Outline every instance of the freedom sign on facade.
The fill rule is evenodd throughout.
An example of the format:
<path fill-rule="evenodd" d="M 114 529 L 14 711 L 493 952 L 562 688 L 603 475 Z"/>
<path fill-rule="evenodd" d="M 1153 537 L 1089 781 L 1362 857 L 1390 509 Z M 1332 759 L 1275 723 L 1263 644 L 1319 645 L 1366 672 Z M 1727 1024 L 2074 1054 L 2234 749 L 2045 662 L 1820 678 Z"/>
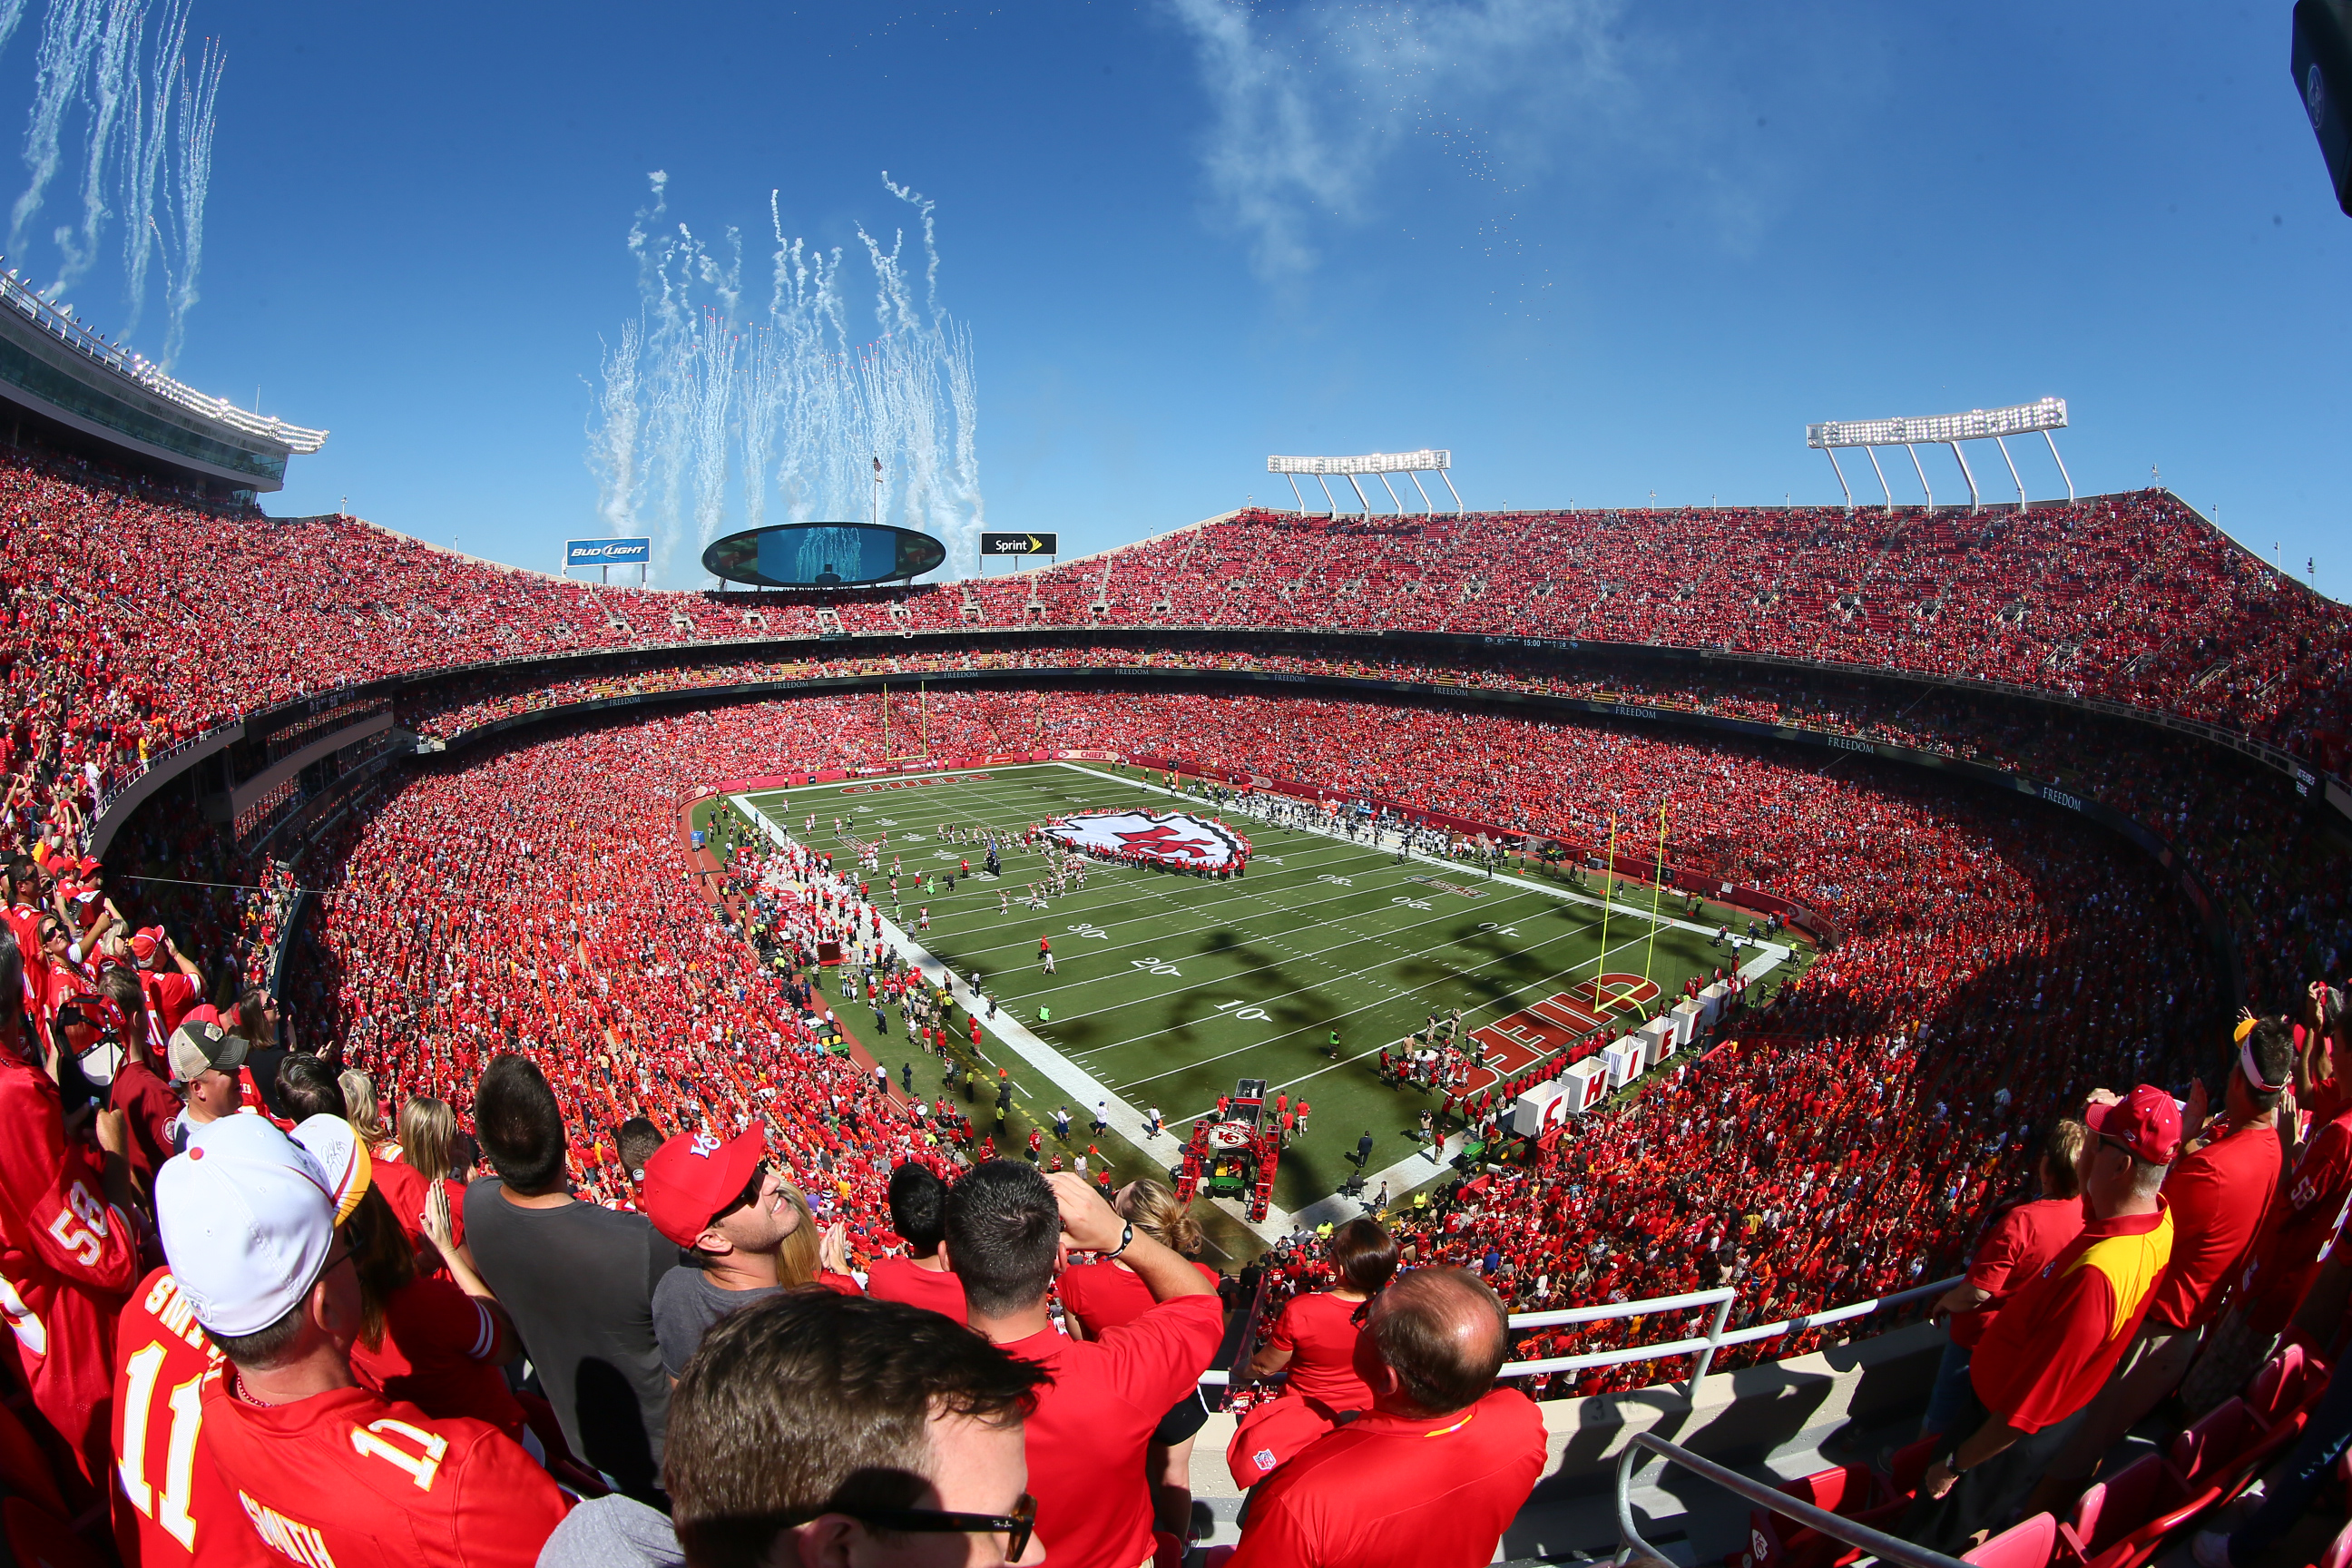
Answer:
<path fill-rule="evenodd" d="M 1185 813 L 1121 809 L 1079 813 L 1045 825 L 1043 833 L 1070 848 L 1118 858 L 1139 858 L 1171 865 L 1215 869 L 1242 864 L 1250 855 L 1249 840 L 1223 825 Z"/>

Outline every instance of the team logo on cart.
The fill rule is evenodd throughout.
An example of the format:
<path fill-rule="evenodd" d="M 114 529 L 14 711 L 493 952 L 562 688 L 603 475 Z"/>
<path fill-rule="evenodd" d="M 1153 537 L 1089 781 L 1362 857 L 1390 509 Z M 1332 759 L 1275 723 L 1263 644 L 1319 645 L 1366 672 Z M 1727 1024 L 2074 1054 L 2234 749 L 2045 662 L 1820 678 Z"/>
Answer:
<path fill-rule="evenodd" d="M 1167 864 L 1215 869 L 1245 862 L 1250 853 L 1249 840 L 1223 825 L 1185 813 L 1125 809 L 1077 813 L 1045 825 L 1043 830 L 1046 836 L 1074 849 L 1119 858 L 1138 857 Z"/>

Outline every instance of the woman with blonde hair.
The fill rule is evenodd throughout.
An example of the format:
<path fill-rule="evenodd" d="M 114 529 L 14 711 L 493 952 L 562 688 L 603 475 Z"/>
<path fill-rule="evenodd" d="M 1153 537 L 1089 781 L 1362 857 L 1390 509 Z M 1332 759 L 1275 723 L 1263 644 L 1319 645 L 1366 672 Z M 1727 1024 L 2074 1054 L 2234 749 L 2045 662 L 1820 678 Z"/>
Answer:
<path fill-rule="evenodd" d="M 454 1145 L 458 1132 L 455 1113 L 445 1101 L 431 1096 L 413 1096 L 403 1103 L 398 1117 L 398 1162 L 413 1169 L 428 1187 L 438 1186 L 444 1191 L 455 1247 L 466 1247 L 463 1216 L 464 1184 L 451 1178 Z M 470 1251 L 466 1252 L 467 1262 L 471 1265 Z"/>
<path fill-rule="evenodd" d="M 347 1117 L 365 1142 L 373 1158 L 402 1159 L 402 1146 L 383 1122 L 373 1077 L 362 1069 L 348 1067 L 340 1073 L 339 1081 L 345 1101 Z"/>
<path fill-rule="evenodd" d="M 1075 1339 L 1089 1340 L 1141 1317 L 1157 1304 L 1150 1292 L 1127 1265 L 1115 1259 L 1066 1268 L 1058 1280 L 1065 1330 Z M 1209 1413 L 1196 1388 L 1171 1408 L 1153 1434 L 1146 1462 L 1154 1499 L 1156 1525 L 1182 1540 L 1189 1539 L 1192 1508 L 1190 1461 L 1194 1439 Z M 1147 1178 L 1131 1183 L 1116 1194 L 1113 1207 L 1136 1229 L 1188 1258 L 1213 1283 L 1221 1279 L 1217 1271 L 1194 1258 L 1206 1238 L 1189 1209 L 1163 1183 Z"/>

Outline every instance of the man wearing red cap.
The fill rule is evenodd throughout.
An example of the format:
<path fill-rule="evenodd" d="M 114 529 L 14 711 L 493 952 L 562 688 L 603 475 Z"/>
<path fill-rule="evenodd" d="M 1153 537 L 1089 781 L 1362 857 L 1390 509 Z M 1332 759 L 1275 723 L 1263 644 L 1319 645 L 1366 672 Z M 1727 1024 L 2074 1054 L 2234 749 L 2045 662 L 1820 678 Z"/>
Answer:
<path fill-rule="evenodd" d="M 646 1161 L 641 1191 L 644 1211 L 656 1230 L 686 1252 L 686 1264 L 664 1275 L 652 1298 L 652 1318 L 665 1371 L 674 1380 L 680 1376 L 709 1326 L 737 1310 L 782 1289 L 777 1257 L 800 1223 L 799 1210 L 787 1200 L 776 1173 L 765 1164 L 763 1131 L 756 1126 L 729 1142 L 701 1131 L 673 1136 Z"/>
<path fill-rule="evenodd" d="M 137 931 L 129 942 L 151 1018 L 149 1042 L 152 1053 L 160 1058 L 165 1042 L 190 1013 L 201 1001 L 204 978 L 201 969 L 178 951 L 164 927 L 159 925 Z M 167 959 L 171 967 L 161 967 Z"/>
<path fill-rule="evenodd" d="M 2284 1152 L 2278 1126 L 2294 1061 L 2294 1040 L 2284 1020 L 2267 1020 L 2242 1025 L 2231 1049 L 2223 1113 L 2201 1130 L 2164 1181 L 2163 1194 L 2175 1228 L 2171 1258 L 2154 1287 L 2144 1323 L 2070 1442 L 2039 1485 L 2034 1503 L 2056 1507 L 2081 1492 L 2106 1451 L 2183 1382 L 2206 1326 L 2219 1314 L 2226 1284 L 2243 1266 L 2281 1182 Z M 2192 1092 L 2190 1111 L 2201 1111 L 2204 1097 L 2201 1082 Z"/>
<path fill-rule="evenodd" d="M 2173 1226 L 2159 1189 L 2181 1145 L 2180 1110 L 2168 1091 L 2143 1083 L 2120 1099 L 2101 1092 L 2083 1114 L 2095 1141 L 2086 1152 L 2084 1186 L 2091 1217 L 2080 1235 L 2011 1297 L 1973 1352 L 1969 1371 L 1975 1401 L 1956 1425 L 1960 1439 L 1952 1453 L 1928 1466 L 1901 1534 L 1932 1549 L 1956 1552 L 1977 1531 L 2004 1524 L 2073 1432 L 2068 1421 L 2086 1408 L 2137 1331 L 2171 1252 Z"/>

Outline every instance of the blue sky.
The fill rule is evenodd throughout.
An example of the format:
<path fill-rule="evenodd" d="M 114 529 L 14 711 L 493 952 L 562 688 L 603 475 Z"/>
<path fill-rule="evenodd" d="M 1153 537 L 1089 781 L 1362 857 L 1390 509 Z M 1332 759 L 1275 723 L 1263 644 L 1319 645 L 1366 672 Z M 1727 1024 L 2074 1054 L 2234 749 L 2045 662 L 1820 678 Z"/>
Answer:
<path fill-rule="evenodd" d="M 334 508 L 500 560 L 547 566 L 565 537 L 602 532 L 584 437 L 601 346 L 638 307 L 627 233 L 655 169 L 667 173 L 667 219 L 764 238 L 772 188 L 788 229 L 831 247 L 903 220 L 882 171 L 937 202 L 942 301 L 974 335 L 982 489 L 990 526 L 1060 530 L 1066 552 L 1129 541 L 1271 494 L 1265 455 L 1450 447 L 1464 498 L 1480 507 L 1837 499 L 1828 462 L 1801 444 L 1808 420 L 1933 413 L 2061 395 L 2074 414 L 2060 447 L 2084 491 L 2167 482 L 2245 542 L 2342 596 L 2352 583 L 2344 465 L 2352 242 L 2287 74 L 2287 7 L 1613 4 L 1608 0 L 1235 6 L 1220 0 L 1147 0 L 1009 7 L 750 5 L 333 7 L 195 0 L 194 27 L 226 45 L 201 290 L 177 373 L 195 385 L 334 433 L 268 506 L 290 514 Z M 0 96 L 29 100 L 37 11 L 0 54 Z M 94 275 L 76 303 L 102 326 L 120 319 L 120 286 Z M 2012 442 L 2036 497 L 2058 492 L 2045 452 Z M 1990 496 L 2008 485 L 1990 446 L 1970 457 Z M 1962 492 L 1948 453 L 1929 471 L 1940 500 Z M 152 352 L 162 323 L 152 309 L 133 344 Z"/>

